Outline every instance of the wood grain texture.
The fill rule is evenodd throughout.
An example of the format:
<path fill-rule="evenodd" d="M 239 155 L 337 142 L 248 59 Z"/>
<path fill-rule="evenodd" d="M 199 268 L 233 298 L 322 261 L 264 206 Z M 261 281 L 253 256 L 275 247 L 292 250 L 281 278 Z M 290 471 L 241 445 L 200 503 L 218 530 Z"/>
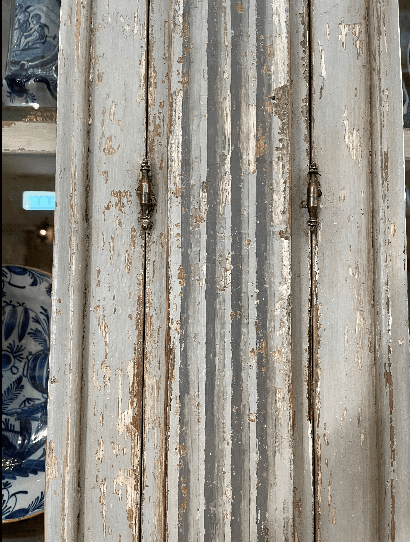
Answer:
<path fill-rule="evenodd" d="M 61 44 L 59 56 L 59 91 L 57 135 L 57 146 L 62 151 L 57 153 L 56 174 L 55 244 L 54 251 L 52 313 L 51 324 L 47 456 L 46 472 L 45 537 L 47 541 L 77 541 L 79 506 L 78 489 L 81 485 L 80 478 L 81 439 L 80 432 L 81 398 L 84 296 L 86 289 L 86 271 L 88 259 L 87 226 L 88 154 L 88 78 L 90 67 L 90 56 L 91 4 L 79 2 L 75 5 L 63 3 L 61 14 Z"/>
<path fill-rule="evenodd" d="M 170 406 L 167 482 L 168 500 L 167 523 L 169 540 L 228 540 L 289 539 L 292 535 L 292 413 L 290 329 L 289 104 L 289 56 L 288 7 L 286 2 L 199 3 L 173 1 L 170 16 L 170 129 L 168 151 L 169 296 L 170 362 Z"/>
<path fill-rule="evenodd" d="M 306 211 L 300 205 L 305 198 L 309 160 L 307 14 L 305 2 L 295 0 L 226 2 L 190 0 L 150 1 L 148 43 L 146 2 L 83 2 L 62 7 L 57 138 L 56 223 L 46 481 L 46 541 L 246 541 L 263 540 L 313 542 L 315 520 L 317 541 L 381 540 L 406 542 L 408 538 L 409 418 L 409 362 L 405 271 L 403 149 L 401 122 L 396 3 L 381 1 L 368 13 L 368 2 L 347 0 L 331 6 L 323 0 L 313 1 L 313 157 L 319 168 L 323 193 L 317 246 L 315 250 L 317 338 L 315 443 L 308 409 L 310 245 Z M 140 164 L 145 154 L 145 128 L 157 204 L 151 233 L 141 237 L 136 189 Z M 313 481 L 316 488 L 316 517 L 313 506 Z"/>
<path fill-rule="evenodd" d="M 410 406 L 404 392 L 408 377 L 408 341 L 405 273 L 404 180 L 400 99 L 399 46 L 397 34 L 397 5 L 377 4 L 369 17 L 366 3 L 345 1 L 330 9 L 327 2 L 315 1 L 313 23 L 314 59 L 313 88 L 314 92 L 313 117 L 314 157 L 319 167 L 323 194 L 316 260 L 317 277 L 318 349 L 315 429 L 317 521 L 317 539 L 337 541 L 362 540 L 405 540 L 408 536 L 408 523 L 403 514 L 408 504 L 408 492 L 397 480 L 408 479 L 408 432 L 405 428 Z M 400 492 L 403 508 L 396 509 L 396 491 Z M 395 409 L 393 387 L 398 389 L 398 405 Z M 390 324 L 393 313 L 396 326 Z M 397 433 L 396 422 L 402 428 Z"/>
<path fill-rule="evenodd" d="M 377 418 L 375 395 L 373 284 L 371 146 L 369 123 L 370 52 L 365 2 L 344 1 L 329 8 L 328 2 L 314 1 L 312 23 L 314 54 L 313 77 L 313 157 L 319 169 L 322 190 L 320 222 L 315 260 L 317 288 L 317 306 L 313 308 L 317 315 L 316 337 L 318 348 L 315 369 L 317 382 L 315 399 L 316 507 L 316 540 L 349 541 L 378 539 L 377 454 L 376 428 Z"/>
<path fill-rule="evenodd" d="M 140 164 L 145 154 L 145 80 L 146 44 L 145 3 L 103 2 L 79 3 L 63 7 L 58 104 L 58 146 L 62 151 L 57 160 L 55 265 L 53 277 L 53 315 L 48 446 L 46 527 L 46 540 L 123 540 L 135 541 L 139 539 L 139 510 L 142 397 L 141 391 L 142 369 L 144 240 L 139 235 L 138 215 L 139 207 L 136 192 Z"/>
<path fill-rule="evenodd" d="M 375 350 L 378 449 L 379 540 L 403 542 L 410 538 L 410 523 L 408 517 L 410 506 L 410 495 L 408 482 L 410 478 L 410 434 L 409 430 L 410 410 L 410 359 L 407 294 L 408 294 L 407 273 L 405 209 L 405 186 L 403 156 L 401 78 L 397 2 L 387 2 L 383 0 L 372 5 L 369 15 L 369 29 L 371 49 L 372 145 L 372 196 L 374 208 L 373 217 Z"/>

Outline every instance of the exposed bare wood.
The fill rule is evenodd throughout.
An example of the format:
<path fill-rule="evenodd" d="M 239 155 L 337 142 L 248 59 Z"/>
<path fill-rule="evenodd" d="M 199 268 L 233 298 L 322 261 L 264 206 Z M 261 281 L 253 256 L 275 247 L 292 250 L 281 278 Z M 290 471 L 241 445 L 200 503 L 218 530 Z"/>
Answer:
<path fill-rule="evenodd" d="M 50 352 L 50 364 L 46 477 L 45 534 L 46 541 L 77 541 L 78 523 L 81 506 L 79 491 L 81 487 L 81 412 L 83 361 L 83 350 L 85 294 L 87 290 L 86 273 L 88 258 L 87 197 L 88 183 L 88 79 L 90 67 L 91 2 L 73 4 L 63 3 L 61 14 L 61 23 L 59 63 L 59 85 L 57 146 L 62 151 L 57 153 L 56 170 L 56 187 L 55 234 Z"/>
<path fill-rule="evenodd" d="M 409 406 L 404 394 L 408 380 L 408 339 L 406 303 L 403 150 L 397 3 L 378 2 L 367 19 L 366 3 L 345 1 L 329 8 L 327 3 L 315 0 L 313 24 L 314 59 L 313 96 L 313 125 L 314 157 L 320 170 L 323 195 L 316 261 L 317 270 L 318 356 L 316 362 L 315 437 L 317 510 L 316 519 L 316 539 L 337 541 L 362 540 L 406 540 L 405 510 L 409 508 L 407 486 L 400 483 L 408 478 L 408 433 L 404 428 Z M 397 407 L 393 388 L 398 389 Z M 400 492 L 400 510 L 396 507 Z"/>
<path fill-rule="evenodd" d="M 219 541 L 294 540 L 299 542 L 408 541 L 409 458 L 408 347 L 403 165 L 396 2 L 379 1 L 369 13 L 367 0 L 344 0 L 331 6 L 324 0 L 312 1 L 312 122 L 309 127 L 308 21 L 306 3 L 298 0 L 224 2 L 184 0 L 150 0 L 149 30 L 145 1 L 80 2 L 62 6 L 57 139 L 56 229 L 46 482 L 46 541 Z M 310 129 L 323 192 L 317 241 L 312 252 L 302 201 L 306 197 Z M 140 164 L 145 155 L 145 133 L 157 203 L 151 232 L 142 236 L 136 190 Z M 40 119 L 35 122 L 7 119 L 4 132 L 24 124 L 27 130 L 54 128 Z M 309 302 L 312 268 L 314 272 L 314 336 L 309 336 Z M 317 382 L 314 412 L 309 411 L 308 395 L 313 378 Z M 309 350 L 314 342 L 316 373 L 309 372 Z"/>
<path fill-rule="evenodd" d="M 146 312 L 144 369 L 144 444 L 143 469 L 142 536 L 144 540 L 161 542 L 166 540 L 166 483 L 167 428 L 168 420 L 168 378 L 169 360 L 167 346 L 167 265 L 168 251 L 167 198 L 168 191 L 167 184 L 168 94 L 168 41 L 169 15 L 167 3 L 160 0 L 150 0 L 149 75 L 148 94 L 149 98 L 148 121 L 148 156 L 151 166 L 153 184 L 157 205 L 153 218 L 153 228 L 147 236 L 146 275 Z"/>
<path fill-rule="evenodd" d="M 31 123 L 34 122 L 41 123 L 48 122 L 55 123 L 57 116 L 57 109 L 49 107 L 39 107 L 29 106 L 25 107 L 17 106 L 2 106 L 2 121 L 27 122 Z"/>

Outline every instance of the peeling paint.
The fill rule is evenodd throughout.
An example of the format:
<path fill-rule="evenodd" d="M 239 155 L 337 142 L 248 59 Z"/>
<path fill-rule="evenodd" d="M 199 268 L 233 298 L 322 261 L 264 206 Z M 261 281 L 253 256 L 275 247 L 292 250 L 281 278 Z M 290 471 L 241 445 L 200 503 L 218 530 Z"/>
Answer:
<path fill-rule="evenodd" d="M 104 456 L 104 443 L 103 439 L 99 440 L 98 441 L 98 447 L 97 451 L 95 455 L 95 459 L 100 463 L 102 463 Z"/>
<path fill-rule="evenodd" d="M 118 149 L 114 149 L 112 143 L 113 136 L 109 136 L 106 140 L 105 145 L 103 151 L 107 156 L 110 156 L 114 154 L 119 150 L 120 146 L 120 143 L 117 148 Z"/>
<path fill-rule="evenodd" d="M 50 481 L 58 477 L 58 461 L 54 454 L 54 442 L 51 440 L 49 440 L 48 445 L 48 449 L 46 467 L 46 487 L 48 491 Z"/>
<path fill-rule="evenodd" d="M 320 89 L 320 94 L 319 99 L 323 98 L 322 97 L 323 92 L 326 78 L 326 73 L 325 60 L 324 51 L 320 42 L 320 40 L 318 40 L 319 51 L 320 59 L 320 74 L 322 78 L 322 81 Z"/>
<path fill-rule="evenodd" d="M 344 119 L 343 122 L 345 129 L 345 133 L 344 138 L 349 154 L 353 160 L 357 160 L 360 166 L 362 158 L 362 144 L 360 135 L 359 130 L 355 127 L 351 132 L 349 129 L 349 121 L 347 118 L 348 114 L 347 105 L 343 115 Z"/>

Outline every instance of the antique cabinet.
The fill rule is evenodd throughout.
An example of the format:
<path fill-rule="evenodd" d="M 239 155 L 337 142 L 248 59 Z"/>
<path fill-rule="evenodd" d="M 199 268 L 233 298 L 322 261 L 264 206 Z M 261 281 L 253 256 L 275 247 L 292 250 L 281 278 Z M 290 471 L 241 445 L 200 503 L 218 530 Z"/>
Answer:
<path fill-rule="evenodd" d="M 407 305 L 402 111 L 397 2 L 269 0 L 219 1 L 171 0 L 62 2 L 57 123 L 56 228 L 49 394 L 45 528 L 47 541 L 230 540 L 293 540 L 301 542 L 371 540 L 405 542 L 409 537 L 409 353 Z M 156 195 L 152 219 L 144 221 L 141 194 L 147 196 Z M 320 178 L 318 209 L 313 193 Z M 149 162 L 150 174 L 141 166 L 145 157 Z"/>

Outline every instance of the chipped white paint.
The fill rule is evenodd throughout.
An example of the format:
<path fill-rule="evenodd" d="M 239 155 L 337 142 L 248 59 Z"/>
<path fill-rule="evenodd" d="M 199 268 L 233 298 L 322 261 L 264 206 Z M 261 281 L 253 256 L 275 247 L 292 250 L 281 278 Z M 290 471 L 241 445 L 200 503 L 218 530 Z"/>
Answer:
<path fill-rule="evenodd" d="M 396 511 L 396 491 L 400 491 L 401 498 L 408 503 L 408 496 L 394 473 L 400 463 L 403 479 L 408 477 L 408 455 L 404 450 L 407 437 L 398 437 L 394 422 L 406 408 L 404 396 L 400 398 L 398 407 L 393 405 L 393 390 L 400 385 L 396 375 L 402 375 L 409 354 L 396 346 L 396 352 L 387 344 L 399 317 L 402 337 L 407 318 L 405 303 L 405 270 L 401 263 L 404 240 L 404 205 L 400 204 L 403 182 L 402 152 L 398 142 L 401 132 L 401 121 L 397 26 L 397 3 L 376 2 L 370 19 L 366 18 L 367 3 L 347 0 L 329 10 L 327 2 L 315 2 L 315 12 L 323 12 L 324 21 L 319 17 L 313 17 L 314 54 L 317 59 L 326 58 L 326 82 L 323 86 L 323 63 L 314 64 L 313 95 L 313 126 L 314 158 L 321 174 L 320 181 L 323 194 L 320 215 L 320 228 L 315 266 L 317 270 L 318 330 L 317 376 L 320 380 L 316 395 L 316 534 L 318 540 L 346 541 L 355 540 L 406 540 L 403 510 Z M 383 41 L 387 35 L 391 41 L 388 51 L 395 46 L 396 56 L 387 56 Z M 301 502 L 309 503 L 309 492 L 300 487 Z M 383 276 L 389 275 L 389 285 L 395 284 L 395 290 L 386 287 Z M 384 445 L 386 449 L 381 456 L 375 451 Z M 374 468 L 377 461 L 384 464 L 380 471 Z M 402 240 L 392 248 L 398 234 Z M 396 277 L 391 277 L 394 260 Z"/>
<path fill-rule="evenodd" d="M 262 462 L 271 474 L 284 472 L 289 464 L 289 418 L 291 414 L 286 374 L 289 352 L 286 342 L 289 336 L 279 323 L 288 323 L 286 299 L 290 291 L 289 258 L 285 256 L 289 243 L 278 234 L 287 235 L 287 185 L 288 120 L 285 103 L 288 99 L 288 36 L 285 4 L 271 9 L 268 3 L 245 2 L 237 5 L 212 5 L 197 10 L 191 2 L 173 3 L 171 92 L 172 98 L 170 141 L 168 145 L 170 254 L 169 273 L 170 340 L 172 356 L 170 429 L 168 463 L 168 531 L 170 540 L 202 540 L 210 538 L 233 540 L 256 539 L 268 531 L 279 540 L 287 536 L 291 514 L 287 507 L 291 500 L 292 489 L 288 483 L 274 484 L 272 477 L 259 474 Z M 256 209 L 262 204 L 259 220 L 272 225 L 265 258 L 278 263 L 278 269 L 262 278 L 257 278 L 258 265 L 263 269 Z M 273 88 L 268 84 L 263 92 L 258 76 L 260 59 L 257 45 L 263 41 L 264 72 L 276 77 Z M 269 102 L 271 117 L 265 121 L 258 111 L 257 101 L 274 94 L 280 117 Z M 267 303 L 268 307 L 268 331 L 258 331 L 259 309 Z M 264 371 L 280 391 L 279 395 L 262 392 Z M 261 201 L 261 166 L 267 163 L 266 193 Z M 274 420 L 279 420 L 283 438 L 274 438 Z M 277 373 L 272 368 L 273 353 L 277 353 Z M 272 443 L 263 442 L 266 425 Z M 258 27 L 257 9 L 266 28 Z M 269 212 L 262 210 L 267 198 Z M 262 400 L 268 405 L 260 412 Z M 282 399 L 276 408 L 276 396 Z"/>
<path fill-rule="evenodd" d="M 348 111 L 346 105 L 343 115 L 343 123 L 345 131 L 344 138 L 347 148 L 352 159 L 359 161 L 359 166 L 362 159 L 362 144 L 360 136 L 359 129 L 355 128 L 354 126 L 352 130 L 349 129 Z"/>
<path fill-rule="evenodd" d="M 122 36 L 123 24 L 119 15 L 126 21 L 134 19 L 135 6 L 111 1 L 107 7 L 106 2 L 95 2 L 91 14 L 89 2 L 62 5 L 61 43 L 59 64 L 58 141 L 56 193 L 56 223 L 55 262 L 53 276 L 53 315 L 50 363 L 52 374 L 58 375 L 58 382 L 49 388 L 48 437 L 53 444 L 53 454 L 48 454 L 46 509 L 46 540 L 71 542 L 111 539 L 136 542 L 139 536 L 138 529 L 141 440 L 141 370 L 143 241 L 137 234 L 139 208 L 135 191 L 139 165 L 144 155 L 145 98 L 136 103 L 138 89 L 141 85 L 135 65 L 138 58 L 145 55 L 145 39 L 117 39 Z M 117 490 L 123 484 L 127 484 L 127 490 L 120 500 Z"/>
<path fill-rule="evenodd" d="M 320 57 L 320 74 L 323 79 L 322 85 L 321 88 L 323 88 L 325 79 L 326 79 L 326 70 L 324 52 L 323 48 L 321 45 L 320 40 L 318 40 L 319 53 Z"/>
<path fill-rule="evenodd" d="M 312 422 L 316 430 L 317 539 L 348 542 L 355 540 L 405 541 L 408 494 L 402 480 L 408 479 L 406 397 L 398 383 L 407 381 L 408 334 L 402 318 L 406 308 L 392 284 L 404 286 L 402 187 L 393 187 L 393 179 L 402 179 L 399 131 L 391 125 L 400 118 L 400 92 L 379 66 L 394 66 L 392 44 L 396 5 L 373 6 L 369 24 L 365 18 L 367 2 L 344 0 L 331 8 L 325 0 L 315 3 L 312 40 L 316 62 L 313 72 L 314 157 L 319 167 L 323 192 L 318 243 L 313 255 L 317 272 L 318 355 L 315 421 L 308 413 L 308 308 L 310 257 L 306 214 L 299 204 L 305 196 L 308 165 L 306 6 L 295 1 L 266 2 L 200 3 L 188 0 L 150 1 L 149 112 L 145 120 L 146 19 L 145 2 L 94 2 L 91 20 L 90 5 L 79 2 L 74 6 L 63 5 L 62 44 L 60 57 L 57 198 L 51 372 L 58 376 L 50 387 L 46 528 L 47 540 L 196 541 L 313 540 Z M 140 236 L 135 188 L 139 165 L 145 151 L 144 128 L 148 124 L 148 148 L 158 204 L 151 233 L 147 237 L 145 293 L 143 275 L 143 241 Z M 142 353 L 142 308 L 145 312 L 145 349 Z M 386 463 L 376 455 L 375 442 L 382 447 Z"/>
<path fill-rule="evenodd" d="M 410 476 L 410 435 L 408 428 L 410 407 L 408 397 L 410 386 L 409 362 L 410 358 L 409 346 L 406 266 L 404 185 L 403 158 L 401 76 L 397 3 L 382 0 L 376 4 L 372 4 L 370 12 L 371 48 L 377 53 L 371 74 L 372 96 L 372 177 L 374 209 L 373 220 L 375 327 L 375 357 L 377 394 L 379 415 L 378 440 L 380 454 L 385 460 L 381 463 L 379 473 L 379 533 L 380 540 L 404 541 L 410 537 L 408 517 L 410 502 L 408 483 Z"/>

